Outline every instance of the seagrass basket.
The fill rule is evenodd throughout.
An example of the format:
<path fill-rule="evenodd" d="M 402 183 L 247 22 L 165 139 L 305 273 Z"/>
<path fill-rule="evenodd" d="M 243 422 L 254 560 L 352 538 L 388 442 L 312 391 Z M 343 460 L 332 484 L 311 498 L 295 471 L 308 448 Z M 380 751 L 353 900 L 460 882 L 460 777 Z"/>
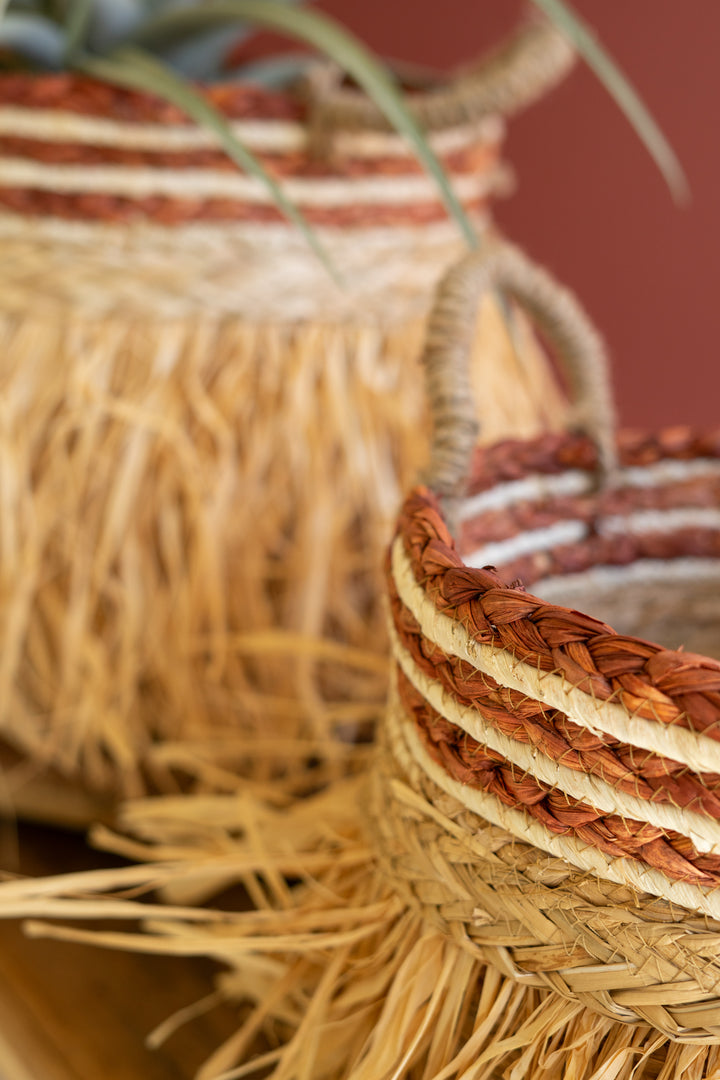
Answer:
<path fill-rule="evenodd" d="M 287 769 L 307 760 L 326 731 L 336 731 L 337 757 L 371 724 L 385 687 L 384 628 L 376 567 L 400 493 L 423 453 L 422 401 L 414 366 L 431 287 L 462 245 L 433 188 L 405 146 L 359 98 L 322 69 L 303 97 L 226 85 L 206 91 L 315 226 L 348 287 L 341 292 L 255 179 L 240 175 L 204 132 L 189 126 L 174 107 L 74 75 L 0 77 L 0 316 L 2 413 L 0 595 L 0 733 L 37 766 L 49 765 L 95 789 L 133 793 L 189 781 L 228 787 L 252 757 L 255 773 L 284 746 Z M 464 204 L 481 231 L 488 225 L 488 200 L 504 186 L 503 118 L 559 79 L 573 59 L 566 43 L 547 26 L 531 26 L 489 61 L 412 98 Z M 563 409 L 537 353 L 508 338 L 496 313 L 496 356 L 487 364 L 487 418 L 495 429 L 526 432 L 557 421 Z"/>
<path fill-rule="evenodd" d="M 121 834 L 96 833 L 99 844 L 151 865 L 0 887 L 0 915 L 139 917 L 141 933 L 91 931 L 32 922 L 33 934 L 172 955 L 210 955 L 228 966 L 218 979 L 219 997 L 242 1004 L 237 1033 L 211 1055 L 199 1078 L 237 1078 L 259 1072 L 284 1080 L 461 1080 L 715 1080 L 720 1074 L 720 662 L 710 658 L 720 645 L 720 434 L 702 437 L 680 428 L 653 435 L 615 434 L 603 345 L 572 296 L 506 244 L 461 261 L 443 280 L 430 318 L 424 357 L 435 429 L 429 468 L 400 513 L 387 567 L 394 676 L 369 775 L 338 780 L 311 798 L 288 803 L 269 788 L 242 795 L 145 799 L 124 808 Z M 566 369 L 576 408 L 575 432 L 498 442 L 480 450 L 468 362 L 476 307 L 486 288 L 498 288 L 530 311 Z M 147 908 L 124 899 L 76 900 L 74 893 L 161 886 L 166 904 Z M 186 907 L 240 881 L 247 888 L 255 910 L 236 913 L 223 903 Z"/>

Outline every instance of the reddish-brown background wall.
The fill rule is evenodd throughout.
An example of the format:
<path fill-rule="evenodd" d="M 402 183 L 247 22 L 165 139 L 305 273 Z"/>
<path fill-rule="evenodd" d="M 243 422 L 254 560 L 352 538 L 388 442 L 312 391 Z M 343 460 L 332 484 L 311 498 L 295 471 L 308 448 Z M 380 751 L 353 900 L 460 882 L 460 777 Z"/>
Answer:
<path fill-rule="evenodd" d="M 655 168 L 610 99 L 586 69 L 579 69 L 552 96 L 511 123 L 507 151 L 520 179 L 517 193 L 496 213 L 505 230 L 577 291 L 605 335 L 611 350 L 622 421 L 640 426 L 689 422 L 720 427 L 720 364 L 716 349 L 720 333 L 720 147 L 717 112 L 720 101 L 720 2 L 716 0 L 575 0 L 575 4 L 637 85 L 679 153 L 691 183 L 694 198 L 689 208 L 676 210 Z M 323 0 L 322 5 L 385 54 L 444 67 L 467 59 L 504 36 L 526 8 L 516 0 Z"/>

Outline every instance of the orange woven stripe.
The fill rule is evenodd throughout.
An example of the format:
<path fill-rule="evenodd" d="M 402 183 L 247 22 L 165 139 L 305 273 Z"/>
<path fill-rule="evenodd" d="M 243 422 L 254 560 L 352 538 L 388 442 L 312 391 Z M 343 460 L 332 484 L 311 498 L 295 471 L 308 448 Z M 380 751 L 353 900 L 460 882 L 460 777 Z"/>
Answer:
<path fill-rule="evenodd" d="M 21 73 L 0 76 L 0 103 L 30 109 L 53 109 L 136 123 L 188 124 L 187 116 L 181 110 L 159 98 L 108 84 L 80 75 L 69 74 L 37 75 Z M 259 87 L 232 83 L 223 83 L 199 89 L 204 97 L 228 117 L 235 119 L 257 119 L 302 120 L 306 110 L 302 102 L 282 92 L 270 92 Z"/>
<path fill-rule="evenodd" d="M 393 620 L 400 641 L 422 672 L 437 682 L 462 705 L 478 709 L 503 734 L 521 743 L 533 746 L 550 759 L 578 772 L 595 775 L 619 790 L 641 798 L 674 805 L 720 819 L 720 775 L 709 773 L 696 774 L 680 763 L 575 724 L 562 712 L 549 708 L 514 690 L 501 686 L 491 677 L 459 658 L 448 655 L 425 639 L 415 618 L 402 603 L 391 583 L 390 595 Z"/>
<path fill-rule="evenodd" d="M 592 470 L 597 464 L 597 455 L 592 442 L 584 435 L 561 433 L 547 433 L 531 440 L 508 439 L 477 450 L 473 460 L 468 493 L 473 494 L 501 483 L 536 474 L 553 475 L 571 469 Z M 663 459 L 690 460 L 703 457 L 720 458 L 720 430 L 699 434 L 687 427 L 678 427 L 649 434 L 630 430 L 618 432 L 618 445 L 620 464 L 627 466 L 643 466 L 653 464 Z"/>
<path fill-rule="evenodd" d="M 423 698 L 399 670 L 399 689 L 404 708 L 413 719 L 431 756 L 455 779 L 471 787 L 493 794 L 505 805 L 522 809 L 555 834 L 574 836 L 614 858 L 627 857 L 646 863 L 676 880 L 711 886 L 720 885 L 720 856 L 699 853 L 688 838 L 671 831 L 665 832 L 653 825 L 603 813 L 589 805 L 550 787 L 506 760 L 503 756 L 481 745 L 461 729 L 445 720 Z"/>
<path fill-rule="evenodd" d="M 163 169 L 210 168 L 214 171 L 237 171 L 237 165 L 221 150 L 209 148 L 182 151 L 146 150 L 68 142 L 46 142 L 36 139 L 12 136 L 0 136 L 0 154 L 49 164 L 76 165 L 121 165 Z M 277 177 L 286 177 L 349 179 L 370 176 L 398 176 L 421 175 L 424 169 L 412 155 L 363 158 L 336 157 L 331 161 L 319 159 L 300 152 L 283 153 L 255 153 L 259 160 Z M 479 174 L 490 171 L 498 162 L 500 154 L 499 143 L 481 142 L 441 157 L 445 167 L 451 174 Z"/>
<path fill-rule="evenodd" d="M 190 200 L 156 196 L 136 199 L 98 194 L 59 194 L 55 192 L 14 188 L 0 188 L 0 206 L 11 212 L 28 216 L 50 216 L 69 220 L 100 221 L 107 223 L 125 223 L 148 221 L 163 225 L 181 225 L 196 221 L 221 222 L 286 223 L 287 219 L 273 206 L 244 203 L 224 198 Z M 304 216 L 312 225 L 352 229 L 386 226 L 416 226 L 446 220 L 448 214 L 441 203 L 434 201 L 403 206 L 391 205 L 362 205 L 333 208 L 303 207 Z M 470 213 L 483 213 L 488 199 L 482 198 L 464 203 Z"/>
<path fill-rule="evenodd" d="M 437 608 L 457 619 L 478 642 L 491 643 L 542 670 L 562 673 L 570 683 L 601 699 L 617 699 L 632 713 L 658 722 L 681 724 L 720 740 L 720 662 L 665 648 L 661 646 L 616 634 L 610 627 L 587 615 L 549 604 L 511 585 L 509 579 L 493 571 L 466 567 L 454 546 L 434 495 L 420 488 L 405 503 L 398 526 L 415 575 Z M 557 463 L 561 452 L 583 447 L 582 442 L 556 439 L 552 459 Z M 646 462 L 666 455 L 662 443 L 655 441 L 653 456 L 645 455 Z M 694 529 L 678 534 L 681 543 L 689 543 L 695 536 Z M 689 456 L 685 444 L 675 456 Z M 632 455 L 625 455 L 626 463 L 632 463 Z M 703 446 L 701 452 L 706 455 L 710 448 Z M 577 466 L 577 459 L 564 464 Z M 713 444 L 717 452 L 717 436 Z"/>

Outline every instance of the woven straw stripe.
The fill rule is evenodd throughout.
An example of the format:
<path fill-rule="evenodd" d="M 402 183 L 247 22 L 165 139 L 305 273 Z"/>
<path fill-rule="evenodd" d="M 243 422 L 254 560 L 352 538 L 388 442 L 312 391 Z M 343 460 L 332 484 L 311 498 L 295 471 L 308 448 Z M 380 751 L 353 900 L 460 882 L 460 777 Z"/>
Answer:
<path fill-rule="evenodd" d="M 702 581 L 716 586 L 720 579 L 720 564 L 718 560 L 691 557 L 665 560 L 646 559 L 631 563 L 626 566 L 598 565 L 587 571 L 575 574 L 559 575 L 541 579 L 537 584 L 537 592 L 545 599 L 554 602 L 555 596 L 564 597 L 573 591 L 583 594 L 591 590 L 623 588 L 633 583 L 672 583 Z"/>
<path fill-rule="evenodd" d="M 114 166 L 81 166 L 47 165 L 20 158 L 4 158 L 0 163 L 0 187 L 27 188 L 64 193 L 98 193 L 137 198 L 163 195 L 177 197 L 208 198 L 231 198 L 255 204 L 273 205 L 273 195 L 261 180 L 237 173 L 197 169 L 168 170 Z M 410 202 L 434 202 L 438 200 L 437 187 L 432 179 L 424 176 L 362 178 L 350 180 L 289 178 L 284 181 L 283 188 L 289 199 L 300 205 L 330 207 L 365 204 L 404 205 Z M 470 201 L 489 193 L 497 185 L 499 173 L 454 176 L 453 185 L 459 198 Z"/>
<path fill-rule="evenodd" d="M 441 789 L 490 823 L 581 870 L 616 884 L 629 886 L 720 920 L 720 891 L 707 890 L 682 882 L 673 881 L 657 870 L 629 858 L 612 859 L 574 837 L 561 837 L 552 833 L 522 810 L 506 806 L 493 795 L 469 787 L 453 779 L 428 754 L 413 724 L 394 700 L 389 706 L 387 722 L 394 750 L 403 768 L 407 768 L 409 758 Z"/>
<path fill-rule="evenodd" d="M 193 126 L 129 123 L 118 120 L 55 110 L 25 108 L 7 105 L 0 108 L 0 135 L 35 139 L 53 143 L 69 142 L 100 146 L 161 151 L 179 151 L 217 147 L 217 140 L 209 131 Z M 309 144 L 308 129 L 303 124 L 280 120 L 244 120 L 230 123 L 235 135 L 252 150 L 263 152 L 306 152 Z M 340 156 L 364 158 L 389 156 L 408 157 L 408 146 L 403 138 L 392 132 L 338 132 L 333 139 L 333 152 Z M 477 122 L 430 134 L 430 142 L 437 154 L 449 154 L 475 143 L 499 141 L 504 136 L 505 124 L 500 116 L 486 116 Z"/>
<path fill-rule="evenodd" d="M 697 772 L 720 772 L 720 743 L 693 731 L 676 726 L 669 726 L 630 714 L 624 706 L 616 702 L 599 700 L 571 685 L 565 677 L 552 672 L 542 672 L 501 649 L 474 640 L 459 622 L 438 611 L 416 580 L 401 537 L 392 546 L 392 572 L 399 596 L 417 620 L 425 637 L 446 652 L 466 660 L 478 670 L 490 675 L 500 683 L 567 714 L 574 723 L 594 731 L 600 731 L 624 742 L 653 751 L 687 765 Z"/>
<path fill-rule="evenodd" d="M 437 682 L 458 702 L 478 710 L 498 730 L 515 742 L 532 745 L 540 753 L 576 772 L 594 775 L 620 791 L 645 800 L 684 808 L 716 820 L 720 817 L 720 774 L 692 773 L 682 764 L 649 751 L 644 751 L 574 724 L 565 714 L 501 685 L 463 660 L 441 652 L 436 646 L 428 646 L 415 619 L 401 603 L 396 593 L 391 589 L 391 609 L 398 637 L 421 671 L 433 682 Z M 467 738 L 457 729 L 458 743 L 462 743 L 464 761 Z M 472 756 L 470 752 L 466 764 L 472 772 Z M 406 702 L 406 708 L 415 714 Z"/>
<path fill-rule="evenodd" d="M 636 797 L 620 790 L 596 776 L 568 768 L 548 757 L 529 744 L 519 742 L 505 735 L 491 721 L 484 718 L 481 711 L 460 703 L 438 682 L 431 679 L 420 669 L 400 641 L 396 632 L 391 625 L 391 638 L 394 657 L 405 675 L 420 694 L 446 720 L 459 727 L 479 743 L 501 754 L 507 760 L 538 780 L 592 806 L 606 814 L 615 814 L 677 832 L 691 839 L 698 851 L 720 853 L 720 823 L 708 817 L 670 805 Z"/>
<path fill-rule="evenodd" d="M 464 786 L 458 784 L 460 800 L 440 787 L 421 767 L 407 748 L 394 686 L 391 690 L 391 722 L 384 732 L 374 811 L 379 846 L 388 878 L 420 906 L 425 917 L 468 951 L 525 986 L 545 986 L 620 1023 L 647 1022 L 669 1038 L 706 1047 L 720 1040 L 720 1004 L 719 925 L 665 901 L 578 871 L 564 860 L 534 847 L 473 813 L 467 806 Z M 632 1039 L 624 1035 L 620 1045 L 627 1046 Z"/>
<path fill-rule="evenodd" d="M 664 511 L 640 511 L 630 515 L 601 517 L 593 521 L 592 532 L 605 537 L 632 535 L 642 536 L 654 533 L 666 534 L 683 529 L 720 529 L 720 510 L 701 508 L 680 508 Z M 524 555 L 549 550 L 558 545 L 580 542 L 591 533 L 591 526 L 581 521 L 563 520 L 545 528 L 523 532 L 505 541 L 483 545 L 465 556 L 466 564 L 474 566 L 502 566 Z"/>
<path fill-rule="evenodd" d="M 458 522 L 464 522 L 489 511 L 504 509 L 525 502 L 539 502 L 549 497 L 574 496 L 590 493 L 593 489 L 594 479 L 590 472 L 578 470 L 571 470 L 557 475 L 534 474 L 515 481 L 500 484 L 463 500 L 458 511 Z M 661 487 L 665 484 L 703 478 L 720 477 L 720 462 L 714 459 L 697 459 L 688 461 L 665 460 L 643 467 L 629 467 L 618 470 L 613 488 L 643 489 Z"/>
<path fill-rule="evenodd" d="M 304 319 L 365 325 L 371 311 L 374 326 L 399 325 L 404 319 L 422 317 L 439 268 L 457 256 L 461 242 L 454 223 L 445 220 L 421 227 L 362 228 L 360 234 L 341 229 L 318 229 L 318 233 L 351 288 L 339 289 L 293 226 L 278 224 L 189 224 L 179 230 L 142 222 L 127 226 L 98 222 L 74 222 L 0 214 L 0 234 L 4 257 L 0 264 L 0 289 L 5 313 L 26 317 L 28 311 L 53 310 L 66 319 L 68 311 L 91 318 L 116 317 L 188 318 L 214 315 L 287 325 Z M 487 226 L 485 217 L 474 218 L 480 233 Z"/>

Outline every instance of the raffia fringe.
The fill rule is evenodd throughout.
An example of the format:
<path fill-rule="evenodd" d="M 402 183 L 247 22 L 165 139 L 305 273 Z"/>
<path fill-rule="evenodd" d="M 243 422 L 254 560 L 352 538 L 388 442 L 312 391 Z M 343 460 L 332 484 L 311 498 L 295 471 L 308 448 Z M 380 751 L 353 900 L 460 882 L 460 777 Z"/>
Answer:
<path fill-rule="evenodd" d="M 197 1080 L 226 1080 L 263 1073 L 277 1080 L 376 1080 L 396 1076 L 416 1080 L 554 1080 L 560 1074 L 582 1080 L 715 1080 L 720 1074 L 720 1047 L 710 1038 L 685 1044 L 672 1041 L 635 1015 L 635 1023 L 618 1022 L 617 1013 L 634 1014 L 609 997 L 616 1015 L 602 1015 L 584 1004 L 594 996 L 601 967 L 582 965 L 582 948 L 519 941 L 513 933 L 511 893 L 498 891 L 512 945 L 506 948 L 501 923 L 494 929 L 478 908 L 477 881 L 469 868 L 483 850 L 490 867 L 521 877 L 525 846 L 508 842 L 507 833 L 486 825 L 432 785 L 405 774 L 385 748 L 370 793 L 386 854 L 381 867 L 374 854 L 375 838 L 364 830 L 369 795 L 365 779 L 340 781 L 318 796 L 287 805 L 278 786 L 252 794 L 139 801 L 127 807 L 123 825 L 138 841 L 98 831 L 96 842 L 132 858 L 151 860 L 151 864 L 36 881 L 15 881 L 0 886 L 0 916 L 40 918 L 139 918 L 141 933 L 81 930 L 34 921 L 27 927 L 34 935 L 165 955 L 209 955 L 227 966 L 216 982 L 220 999 L 242 1003 L 237 1031 L 198 1071 Z M 244 885 L 256 910 L 235 913 L 214 908 L 186 908 L 235 883 Z M 633 937 L 638 898 L 617 887 L 613 898 L 621 951 Z M 92 899 L 99 892 L 163 887 L 167 904 L 148 907 L 132 900 Z M 569 868 L 547 859 L 541 871 L 546 890 L 562 892 Z M 639 976 L 620 954 L 608 970 L 617 983 Z M 575 986 L 572 998 L 542 976 L 554 966 Z M 193 1013 L 190 1008 L 149 1036 L 155 1046 Z M 575 883 L 591 909 L 594 886 L 591 878 Z M 655 944 L 670 955 L 673 918 Z M 678 984 L 678 1000 L 684 1003 L 688 979 Z M 287 877 L 303 878 L 289 887 Z"/>
<path fill-rule="evenodd" d="M 223 785 L 254 756 L 263 777 L 271 767 L 291 770 L 313 753 L 314 741 L 333 731 L 337 769 L 360 732 L 369 732 L 384 699 L 386 634 L 380 604 L 382 555 L 399 495 L 425 454 L 422 391 L 416 368 L 422 319 L 390 326 L 254 325 L 227 316 L 134 322 L 123 317 L 47 316 L 30 312 L 0 320 L 1 541 L 0 729 L 22 751 L 96 787 L 118 786 L 127 793 L 139 793 L 148 781 L 168 791 L 177 768 Z M 487 329 L 483 359 L 485 436 L 530 431 L 557 419 L 561 406 L 545 365 L 527 342 L 515 355 L 496 316 Z M 268 753 L 268 730 L 283 754 Z"/>

